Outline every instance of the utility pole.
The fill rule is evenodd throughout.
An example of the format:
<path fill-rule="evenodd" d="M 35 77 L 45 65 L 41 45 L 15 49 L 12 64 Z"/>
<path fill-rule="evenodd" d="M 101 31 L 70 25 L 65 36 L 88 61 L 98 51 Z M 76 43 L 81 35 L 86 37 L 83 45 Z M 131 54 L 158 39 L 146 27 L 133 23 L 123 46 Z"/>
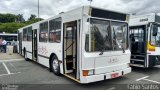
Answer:
<path fill-rule="evenodd" d="M 90 2 L 90 7 L 93 0 L 87 0 Z"/>
<path fill-rule="evenodd" d="M 38 1 L 38 18 L 40 18 L 39 15 L 39 0 Z"/>

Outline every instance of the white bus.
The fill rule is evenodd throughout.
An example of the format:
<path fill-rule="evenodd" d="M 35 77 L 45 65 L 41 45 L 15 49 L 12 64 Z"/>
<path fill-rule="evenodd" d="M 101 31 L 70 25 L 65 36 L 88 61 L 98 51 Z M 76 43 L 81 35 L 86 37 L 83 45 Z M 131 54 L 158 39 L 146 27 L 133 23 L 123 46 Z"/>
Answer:
<path fill-rule="evenodd" d="M 25 27 L 21 28 L 18 33 L 19 35 L 19 53 L 24 55 L 25 59 L 31 59 L 49 68 L 51 72 L 53 72 L 57 75 L 62 74 L 80 83 L 87 83 L 99 81 L 108 79 L 115 78 L 122 76 L 131 72 L 130 64 L 130 56 L 131 54 L 129 49 L 129 45 L 128 24 L 127 17 L 128 19 L 128 14 L 120 13 L 88 6 L 83 6 L 83 7 L 70 11 L 63 13 L 49 19 L 41 21 Z"/>
<path fill-rule="evenodd" d="M 131 66 L 134 66 L 147 68 L 155 66 L 160 64 L 160 16 L 156 15 L 158 14 L 153 14 L 139 15 L 135 15 L 130 17 L 130 24 L 129 22 L 130 30 L 131 48 Z"/>
<path fill-rule="evenodd" d="M 13 40 L 16 45 L 18 34 L 14 34 L 4 33 L 0 33 L 0 40 L 2 38 L 7 41 L 8 46 L 9 45 L 12 45 L 13 44 Z"/>

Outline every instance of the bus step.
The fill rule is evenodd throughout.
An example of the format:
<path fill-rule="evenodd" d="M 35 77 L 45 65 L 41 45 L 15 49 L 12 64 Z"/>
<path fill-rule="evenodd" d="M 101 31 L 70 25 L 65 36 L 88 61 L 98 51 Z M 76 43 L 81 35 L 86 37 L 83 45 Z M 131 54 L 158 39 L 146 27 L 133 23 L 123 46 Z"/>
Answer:
<path fill-rule="evenodd" d="M 140 67 L 144 67 L 144 65 L 136 64 L 130 64 L 130 66 Z"/>
<path fill-rule="evenodd" d="M 135 61 L 144 62 L 144 60 L 138 59 L 131 59 L 131 61 Z"/>
<path fill-rule="evenodd" d="M 73 61 L 66 61 L 66 63 L 73 63 Z"/>
<path fill-rule="evenodd" d="M 130 55 L 133 56 L 145 57 L 145 55 Z"/>
<path fill-rule="evenodd" d="M 145 56 L 143 55 L 131 55 L 131 58 L 134 59 L 140 59 L 144 60 L 145 58 Z"/>
<path fill-rule="evenodd" d="M 131 59 L 131 64 L 142 65 L 144 66 L 145 65 L 145 61 L 140 59 Z"/>

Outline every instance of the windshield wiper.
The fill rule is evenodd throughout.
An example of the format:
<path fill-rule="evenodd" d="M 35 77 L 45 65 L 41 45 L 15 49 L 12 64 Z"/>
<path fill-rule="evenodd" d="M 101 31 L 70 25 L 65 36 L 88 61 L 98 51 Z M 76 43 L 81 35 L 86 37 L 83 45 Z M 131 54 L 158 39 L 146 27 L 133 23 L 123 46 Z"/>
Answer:
<path fill-rule="evenodd" d="M 121 47 L 123 51 L 124 54 L 125 52 L 125 50 L 123 46 L 121 44 Z"/>
<path fill-rule="evenodd" d="M 102 49 L 99 55 L 103 55 L 103 54 L 105 50 L 105 49 L 106 48 Z"/>

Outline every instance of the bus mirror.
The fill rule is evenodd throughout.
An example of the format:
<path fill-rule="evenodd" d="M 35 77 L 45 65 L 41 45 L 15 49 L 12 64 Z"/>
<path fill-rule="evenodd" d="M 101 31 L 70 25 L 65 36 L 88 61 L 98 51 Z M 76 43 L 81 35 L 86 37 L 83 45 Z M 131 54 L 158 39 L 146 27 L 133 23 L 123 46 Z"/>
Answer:
<path fill-rule="evenodd" d="M 153 25 L 153 31 L 152 36 L 157 36 L 158 31 L 158 27 L 155 25 Z"/>
<path fill-rule="evenodd" d="M 87 34 L 89 33 L 90 25 L 90 23 L 86 22 L 85 26 L 86 24 L 86 28 L 84 29 L 84 33 Z"/>

